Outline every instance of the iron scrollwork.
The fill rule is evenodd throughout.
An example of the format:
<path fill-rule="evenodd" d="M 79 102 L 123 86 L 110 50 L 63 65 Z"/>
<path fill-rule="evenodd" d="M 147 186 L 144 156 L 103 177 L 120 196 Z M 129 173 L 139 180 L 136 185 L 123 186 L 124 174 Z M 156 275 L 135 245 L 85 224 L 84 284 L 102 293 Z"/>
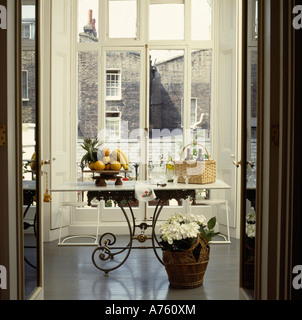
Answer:
<path fill-rule="evenodd" d="M 106 233 L 100 237 L 99 246 L 93 251 L 92 260 L 96 268 L 104 272 L 107 277 L 109 272 L 121 267 L 127 260 L 133 247 L 133 240 L 137 240 L 142 243 L 149 239 L 152 241 L 152 247 L 138 247 L 134 248 L 145 249 L 152 248 L 159 262 L 163 264 L 162 259 L 158 256 L 157 249 L 161 247 L 156 236 L 155 230 L 158 219 L 166 201 L 174 199 L 178 201 L 182 199 L 186 199 L 190 197 L 194 200 L 196 195 L 195 190 L 191 190 L 181 189 L 177 190 L 159 189 L 155 191 L 157 204 L 153 216 L 152 225 L 147 225 L 145 222 L 137 226 L 135 223 L 135 217 L 130 202 L 137 201 L 135 197 L 135 192 L 130 190 L 128 191 L 123 190 L 117 191 L 92 191 L 88 192 L 88 205 L 90 206 L 93 199 L 109 201 L 110 200 L 114 201 L 119 206 L 123 213 L 129 229 L 129 242 L 127 246 L 123 247 L 114 247 L 116 240 L 116 236 L 111 233 Z M 115 267 L 108 269 L 103 268 L 99 266 L 98 262 L 113 260 L 115 256 L 124 252 L 127 251 L 125 258 L 118 264 Z M 147 237 L 144 233 L 148 227 L 152 227 L 152 237 Z M 132 225 L 125 209 L 127 206 L 130 210 Z M 140 228 L 142 232 L 139 236 L 135 236 L 136 227 Z M 114 253 L 113 250 L 120 250 Z"/>

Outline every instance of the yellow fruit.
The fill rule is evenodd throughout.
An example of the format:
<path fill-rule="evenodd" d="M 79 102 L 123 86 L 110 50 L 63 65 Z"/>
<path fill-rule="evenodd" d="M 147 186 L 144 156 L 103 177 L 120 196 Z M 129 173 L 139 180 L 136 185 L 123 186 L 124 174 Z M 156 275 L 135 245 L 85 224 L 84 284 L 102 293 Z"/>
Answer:
<path fill-rule="evenodd" d="M 130 169 L 129 168 L 129 159 L 127 155 L 122 151 L 119 149 L 117 149 L 113 151 L 111 156 L 112 156 L 113 159 L 116 160 L 121 163 L 122 167 L 126 170 Z"/>
<path fill-rule="evenodd" d="M 95 170 L 94 166 L 95 164 L 95 162 L 90 162 L 89 165 L 90 170 Z"/>
<path fill-rule="evenodd" d="M 117 150 L 121 155 L 124 160 L 125 164 L 129 164 L 129 159 L 125 152 L 121 151 L 123 150 L 118 149 Z"/>
<path fill-rule="evenodd" d="M 105 165 L 110 163 L 111 160 L 109 156 L 105 156 L 103 159 L 103 162 Z"/>
<path fill-rule="evenodd" d="M 94 169 L 98 171 L 103 171 L 105 168 L 105 164 L 101 161 L 97 161 L 94 165 Z"/>
<path fill-rule="evenodd" d="M 105 170 L 111 170 L 111 164 L 106 164 L 105 166 Z"/>
<path fill-rule="evenodd" d="M 110 155 L 110 149 L 108 148 L 104 148 L 103 147 L 102 152 L 106 158 L 107 157 Z"/>
<path fill-rule="evenodd" d="M 32 171 L 35 171 L 36 169 L 36 152 L 34 152 L 31 158 L 30 167 Z"/>
<path fill-rule="evenodd" d="M 116 161 L 113 161 L 111 164 L 111 170 L 118 171 L 120 170 L 122 166 L 120 162 Z"/>

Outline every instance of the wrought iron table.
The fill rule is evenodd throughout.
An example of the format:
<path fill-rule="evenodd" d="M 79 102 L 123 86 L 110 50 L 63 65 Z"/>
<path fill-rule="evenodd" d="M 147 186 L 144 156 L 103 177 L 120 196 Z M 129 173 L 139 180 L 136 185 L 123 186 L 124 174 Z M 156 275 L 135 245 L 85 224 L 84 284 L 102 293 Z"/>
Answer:
<path fill-rule="evenodd" d="M 94 182 L 86 182 L 68 183 L 51 190 L 51 192 L 87 192 L 88 206 L 91 206 L 92 200 L 96 199 L 99 201 L 103 200 L 106 201 L 113 200 L 122 211 L 129 229 L 129 242 L 127 246 L 121 247 L 115 247 L 116 240 L 116 236 L 109 232 L 102 235 L 99 241 L 99 246 L 92 252 L 92 260 L 96 268 L 104 272 L 106 277 L 112 271 L 122 266 L 128 258 L 132 249 L 153 249 L 158 261 L 163 264 L 162 260 L 158 254 L 157 249 L 160 248 L 159 242 L 156 236 L 155 230 L 157 222 L 166 201 L 174 199 L 178 200 L 191 198 L 195 202 L 196 190 L 201 189 L 229 189 L 230 186 L 218 179 L 215 183 L 202 185 L 188 184 L 177 184 L 169 183 L 165 185 L 152 185 L 146 181 L 140 181 L 153 189 L 155 194 L 157 203 L 154 212 L 151 226 L 146 221 L 137 226 L 132 208 L 130 203 L 137 200 L 135 194 L 135 186 L 137 182 L 124 182 L 123 185 L 119 186 L 109 182 L 106 187 L 102 187 L 96 186 Z M 101 267 L 98 263 L 110 260 L 114 260 L 115 256 L 124 252 L 128 252 L 120 263 L 113 267 L 108 269 Z M 152 240 L 152 246 L 146 247 L 133 247 L 133 240 L 137 240 L 143 244 L 148 239 Z M 148 228 L 152 228 L 151 237 L 147 237 L 143 232 Z M 142 232 L 139 236 L 135 236 L 137 228 L 140 228 Z M 129 208 L 131 216 L 130 220 L 126 212 L 125 208 Z M 116 252 L 112 251 L 119 250 Z"/>

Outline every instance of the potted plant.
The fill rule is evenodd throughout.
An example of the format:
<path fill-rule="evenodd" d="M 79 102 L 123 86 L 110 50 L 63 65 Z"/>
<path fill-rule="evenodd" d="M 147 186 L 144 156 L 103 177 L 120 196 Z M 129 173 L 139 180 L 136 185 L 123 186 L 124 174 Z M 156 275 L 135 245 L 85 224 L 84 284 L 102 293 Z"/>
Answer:
<path fill-rule="evenodd" d="M 219 234 L 214 232 L 214 228 L 216 224 L 216 218 L 214 217 L 207 222 L 205 217 L 201 215 L 197 215 L 189 214 L 185 215 L 181 214 L 175 214 L 165 223 L 160 226 L 161 238 L 160 245 L 162 246 L 163 256 L 163 261 L 168 275 L 169 281 L 171 286 L 177 288 L 195 288 L 202 285 L 205 272 L 209 261 L 210 249 L 209 243 L 213 237 Z"/>

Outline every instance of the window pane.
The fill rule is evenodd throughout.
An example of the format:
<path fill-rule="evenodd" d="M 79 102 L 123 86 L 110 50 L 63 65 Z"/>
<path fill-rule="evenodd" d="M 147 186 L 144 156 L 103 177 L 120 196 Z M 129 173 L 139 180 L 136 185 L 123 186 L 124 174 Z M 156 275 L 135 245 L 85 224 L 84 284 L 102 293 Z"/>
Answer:
<path fill-rule="evenodd" d="M 150 84 L 150 110 L 149 114 L 150 124 L 150 139 L 149 160 L 154 164 L 159 164 L 161 160 L 167 162 L 169 154 L 173 160 L 179 159 L 181 149 L 183 145 L 183 132 L 182 128 L 183 118 L 184 77 L 184 50 L 150 50 L 151 65 Z"/>
<path fill-rule="evenodd" d="M 23 5 L 22 8 L 22 40 L 25 41 L 31 40 L 35 40 L 35 9 L 36 9 L 34 5 Z"/>
<path fill-rule="evenodd" d="M 98 88 L 99 90 L 98 81 L 98 52 L 79 52 L 78 57 L 78 134 L 79 142 L 81 142 L 84 137 L 92 138 L 96 138 L 98 135 Z"/>
<path fill-rule="evenodd" d="M 211 92 L 212 80 L 212 50 L 209 49 L 193 50 L 191 56 L 192 65 L 191 66 L 192 73 L 191 84 L 191 96 L 195 101 L 195 113 L 194 117 L 191 113 L 191 127 L 193 130 L 193 139 L 202 144 L 206 144 L 207 149 L 210 151 L 211 125 L 210 127 L 211 119 L 211 98 L 212 90 Z M 192 110 L 193 113 L 193 107 Z"/>
<path fill-rule="evenodd" d="M 211 0 L 192 0 L 192 14 L 191 18 L 192 24 L 192 40 L 200 40 L 198 41 L 207 40 L 211 40 L 212 38 L 212 13 L 213 1 Z"/>
<path fill-rule="evenodd" d="M 140 162 L 140 148 L 139 141 L 140 115 L 141 62 L 141 55 L 139 51 L 113 51 L 106 51 L 106 84 L 106 91 L 107 95 L 106 100 L 105 143 L 110 149 L 119 148 L 129 155 L 130 165 Z"/>
<path fill-rule="evenodd" d="M 253 40 L 257 41 L 258 39 L 258 0 L 256 0 L 254 6 L 254 29 Z"/>
<path fill-rule="evenodd" d="M 120 1 L 114 0 L 109 0 L 109 38 L 137 38 L 137 32 L 136 28 L 137 24 L 137 0 L 124 0 Z"/>
<path fill-rule="evenodd" d="M 150 14 L 149 33 L 150 40 L 184 40 L 184 4 L 150 4 Z"/>
<path fill-rule="evenodd" d="M 28 99 L 28 80 L 27 71 L 22 71 L 22 98 L 24 99 Z"/>
<path fill-rule="evenodd" d="M 36 110 L 36 90 L 35 92 L 36 84 L 36 66 L 34 62 L 36 58 L 36 54 L 35 50 L 22 50 L 22 70 L 23 68 L 22 77 L 22 88 L 23 110 L 23 123 L 35 123 L 36 115 L 35 116 Z"/>
<path fill-rule="evenodd" d="M 98 0 L 78 0 L 78 26 L 79 42 L 98 42 L 98 16 L 99 4 Z"/>

